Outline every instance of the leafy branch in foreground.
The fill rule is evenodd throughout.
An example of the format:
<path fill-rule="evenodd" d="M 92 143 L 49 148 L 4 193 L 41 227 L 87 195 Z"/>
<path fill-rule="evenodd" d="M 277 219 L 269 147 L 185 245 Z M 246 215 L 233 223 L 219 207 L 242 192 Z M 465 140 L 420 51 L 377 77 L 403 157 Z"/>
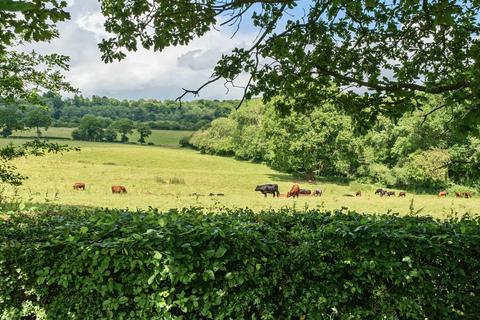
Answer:
<path fill-rule="evenodd" d="M 193 2 L 165 0 L 125 2 L 118 0 L 103 0 L 102 10 L 107 19 L 105 25 L 107 31 L 113 35 L 99 45 L 105 62 L 124 58 L 127 51 L 135 51 L 140 47 L 160 51 L 170 46 L 183 45 L 213 29 L 240 24 L 242 19 L 260 30 L 250 48 L 237 47 L 219 60 L 208 83 L 222 79 L 230 83 L 243 73 L 251 75 L 244 92 L 247 98 L 261 93 L 265 102 L 274 101 L 277 109 L 287 112 L 293 110 L 305 112 L 322 102 L 329 101 L 355 115 L 365 123 L 372 123 L 380 113 L 399 118 L 405 112 L 421 108 L 422 102 L 418 92 L 435 94 L 444 97 L 447 107 L 460 103 L 467 108 L 467 116 L 455 120 L 467 131 L 477 126 L 480 118 L 480 3 L 476 0 L 446 1 L 318 0 L 303 1 L 293 0 L 278 1 L 216 0 Z M 185 89 L 183 94 L 198 94 L 203 85 L 196 90 Z"/>
<path fill-rule="evenodd" d="M 79 148 L 62 145 L 45 141 L 33 140 L 20 145 L 9 144 L 1 148 L 0 149 L 0 183 L 6 183 L 15 186 L 19 186 L 27 178 L 17 171 L 16 166 L 11 163 L 12 160 L 23 157 L 32 156 L 43 156 L 49 153 L 61 153 L 69 151 L 79 151 Z"/>

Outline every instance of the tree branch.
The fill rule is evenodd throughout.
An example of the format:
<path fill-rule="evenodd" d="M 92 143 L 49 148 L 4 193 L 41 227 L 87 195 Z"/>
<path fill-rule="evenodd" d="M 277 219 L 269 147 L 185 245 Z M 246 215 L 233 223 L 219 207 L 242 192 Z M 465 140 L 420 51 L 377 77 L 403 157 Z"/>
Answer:
<path fill-rule="evenodd" d="M 344 75 L 336 71 L 325 69 L 327 68 L 317 67 L 313 74 L 326 75 L 344 81 L 357 84 L 361 86 L 367 87 L 378 91 L 395 92 L 400 92 L 406 90 L 420 91 L 426 93 L 437 94 L 460 89 L 471 86 L 469 82 L 464 79 L 454 83 L 440 85 L 431 86 L 427 86 L 411 83 L 400 83 L 402 82 L 388 83 L 376 82 L 360 80 L 353 77 Z"/>

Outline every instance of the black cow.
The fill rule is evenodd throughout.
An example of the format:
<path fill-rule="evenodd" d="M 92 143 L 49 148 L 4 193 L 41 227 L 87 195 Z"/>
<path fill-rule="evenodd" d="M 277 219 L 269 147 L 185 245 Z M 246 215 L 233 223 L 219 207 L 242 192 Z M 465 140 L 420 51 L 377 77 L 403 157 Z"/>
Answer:
<path fill-rule="evenodd" d="M 395 192 L 393 191 L 390 191 L 386 192 L 386 195 L 390 197 L 391 196 L 395 196 Z"/>
<path fill-rule="evenodd" d="M 275 196 L 279 197 L 279 192 L 278 185 L 276 184 L 263 184 L 265 185 L 260 185 L 256 186 L 255 191 L 258 191 L 262 193 L 266 197 L 267 197 L 267 193 L 272 193 L 274 198 Z"/>
<path fill-rule="evenodd" d="M 375 193 L 376 194 L 381 195 L 379 196 L 383 196 L 386 195 L 387 191 L 380 188 L 376 190 Z"/>
<path fill-rule="evenodd" d="M 316 189 L 313 194 L 315 196 L 322 196 L 322 191 L 320 189 Z"/>

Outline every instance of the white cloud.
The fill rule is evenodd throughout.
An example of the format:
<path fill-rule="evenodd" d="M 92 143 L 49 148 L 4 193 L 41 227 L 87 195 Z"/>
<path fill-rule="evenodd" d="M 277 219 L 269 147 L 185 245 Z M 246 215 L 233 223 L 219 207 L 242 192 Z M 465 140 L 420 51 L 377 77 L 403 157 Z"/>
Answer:
<path fill-rule="evenodd" d="M 85 0 L 81 1 L 70 1 L 71 5 L 69 9 L 72 15 L 72 20 L 59 25 L 60 38 L 48 43 L 41 43 L 30 45 L 27 49 L 34 49 L 42 53 L 58 52 L 72 57 L 70 70 L 66 75 L 68 81 L 81 90 L 83 95 L 89 96 L 93 94 L 121 98 L 141 98 L 174 99 L 182 93 L 182 88 L 195 89 L 208 80 L 216 61 L 225 53 L 237 46 L 244 47 L 253 41 L 255 34 L 238 33 L 234 40 L 230 39 L 230 35 L 216 31 L 211 31 L 201 38 L 193 40 L 188 46 L 172 47 L 166 49 L 160 53 L 142 49 L 128 54 L 126 59 L 109 64 L 104 64 L 101 60 L 101 56 L 97 44 L 106 34 L 103 28 L 104 17 L 101 15 L 98 3 L 94 0 Z M 229 94 L 225 95 L 226 90 L 222 81 L 206 87 L 200 94 L 200 98 L 232 99 L 241 97 L 243 90 L 236 88 L 230 88 Z M 245 82 L 245 76 L 240 76 L 238 86 Z"/>

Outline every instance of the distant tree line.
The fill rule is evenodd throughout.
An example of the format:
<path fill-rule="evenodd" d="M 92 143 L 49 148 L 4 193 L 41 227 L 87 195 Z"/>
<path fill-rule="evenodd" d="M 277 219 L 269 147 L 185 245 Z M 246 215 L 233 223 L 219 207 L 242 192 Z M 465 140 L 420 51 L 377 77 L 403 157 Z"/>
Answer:
<path fill-rule="evenodd" d="M 23 130 L 28 128 L 32 128 L 36 130 L 36 134 L 38 138 L 41 136 L 40 128 L 47 130 L 51 125 L 53 121 L 48 110 L 46 108 L 30 106 L 23 109 L 18 108 L 16 105 L 2 106 L 0 104 L 0 135 L 3 137 L 8 137 L 16 130 Z"/>
<path fill-rule="evenodd" d="M 72 131 L 72 138 L 75 140 L 80 140 L 102 142 L 114 142 L 118 141 L 125 143 L 129 141 L 129 135 L 136 131 L 138 132 L 139 136 L 138 142 L 142 144 L 145 143 L 145 139 L 152 134 L 152 130 L 146 123 L 138 122 L 136 123 L 129 119 L 124 118 L 113 121 L 108 118 L 99 117 L 92 115 L 83 116 L 77 129 Z M 120 140 L 117 139 L 120 134 Z"/>
<path fill-rule="evenodd" d="M 128 100 L 121 100 L 93 95 L 91 98 L 86 98 L 80 95 L 76 95 L 72 98 L 63 99 L 59 96 L 51 93 L 47 93 L 43 95 L 43 102 L 49 107 L 49 111 L 53 121 L 51 126 L 62 127 L 78 127 L 82 119 L 85 115 L 91 115 L 108 119 L 113 121 L 121 119 L 128 119 L 135 122 L 147 123 L 151 129 L 179 130 L 197 130 L 208 124 L 213 120 L 220 117 L 225 117 L 238 105 L 238 101 L 232 100 L 218 101 L 220 100 L 197 100 L 179 103 L 172 100 L 166 100 L 162 101 L 150 99 Z"/>
<path fill-rule="evenodd" d="M 427 116 L 424 116 L 443 102 L 438 98 L 428 96 L 422 112 L 416 111 L 403 115 L 397 122 L 383 117 L 371 128 L 361 131 L 349 115 L 328 104 L 318 106 L 308 114 L 292 112 L 287 115 L 280 115 L 272 106 L 253 101 L 233 112 L 227 117 L 214 120 L 207 129 L 198 131 L 187 142 L 204 153 L 234 156 L 239 159 L 261 161 L 278 170 L 295 174 L 311 179 L 318 177 L 330 177 L 352 179 L 394 187 L 410 188 L 418 190 L 445 188 L 458 188 L 458 185 L 480 188 L 480 140 L 476 134 L 462 135 L 448 127 L 456 113 L 444 112 L 434 112 Z"/>
<path fill-rule="evenodd" d="M 73 98 L 63 98 L 48 91 L 41 98 L 41 103 L 34 105 L 28 104 L 19 108 L 17 104 L 13 105 L 0 104 L 0 135 L 7 138 L 16 130 L 35 129 L 37 137 L 41 137 L 41 127 L 46 130 L 50 127 L 69 127 L 76 128 L 72 134 L 72 138 L 77 140 L 114 142 L 120 136 L 120 142 L 128 142 L 128 136 L 135 130 L 139 132 L 139 143 L 145 143 L 145 138 L 150 135 L 152 129 L 178 130 L 197 130 L 208 125 L 211 121 L 220 117 L 226 117 L 238 105 L 238 101 L 232 100 L 223 101 L 215 100 L 199 100 L 180 103 L 170 100 L 161 101 L 155 100 L 119 100 L 112 98 L 93 96 L 89 99 L 76 94 Z"/>

